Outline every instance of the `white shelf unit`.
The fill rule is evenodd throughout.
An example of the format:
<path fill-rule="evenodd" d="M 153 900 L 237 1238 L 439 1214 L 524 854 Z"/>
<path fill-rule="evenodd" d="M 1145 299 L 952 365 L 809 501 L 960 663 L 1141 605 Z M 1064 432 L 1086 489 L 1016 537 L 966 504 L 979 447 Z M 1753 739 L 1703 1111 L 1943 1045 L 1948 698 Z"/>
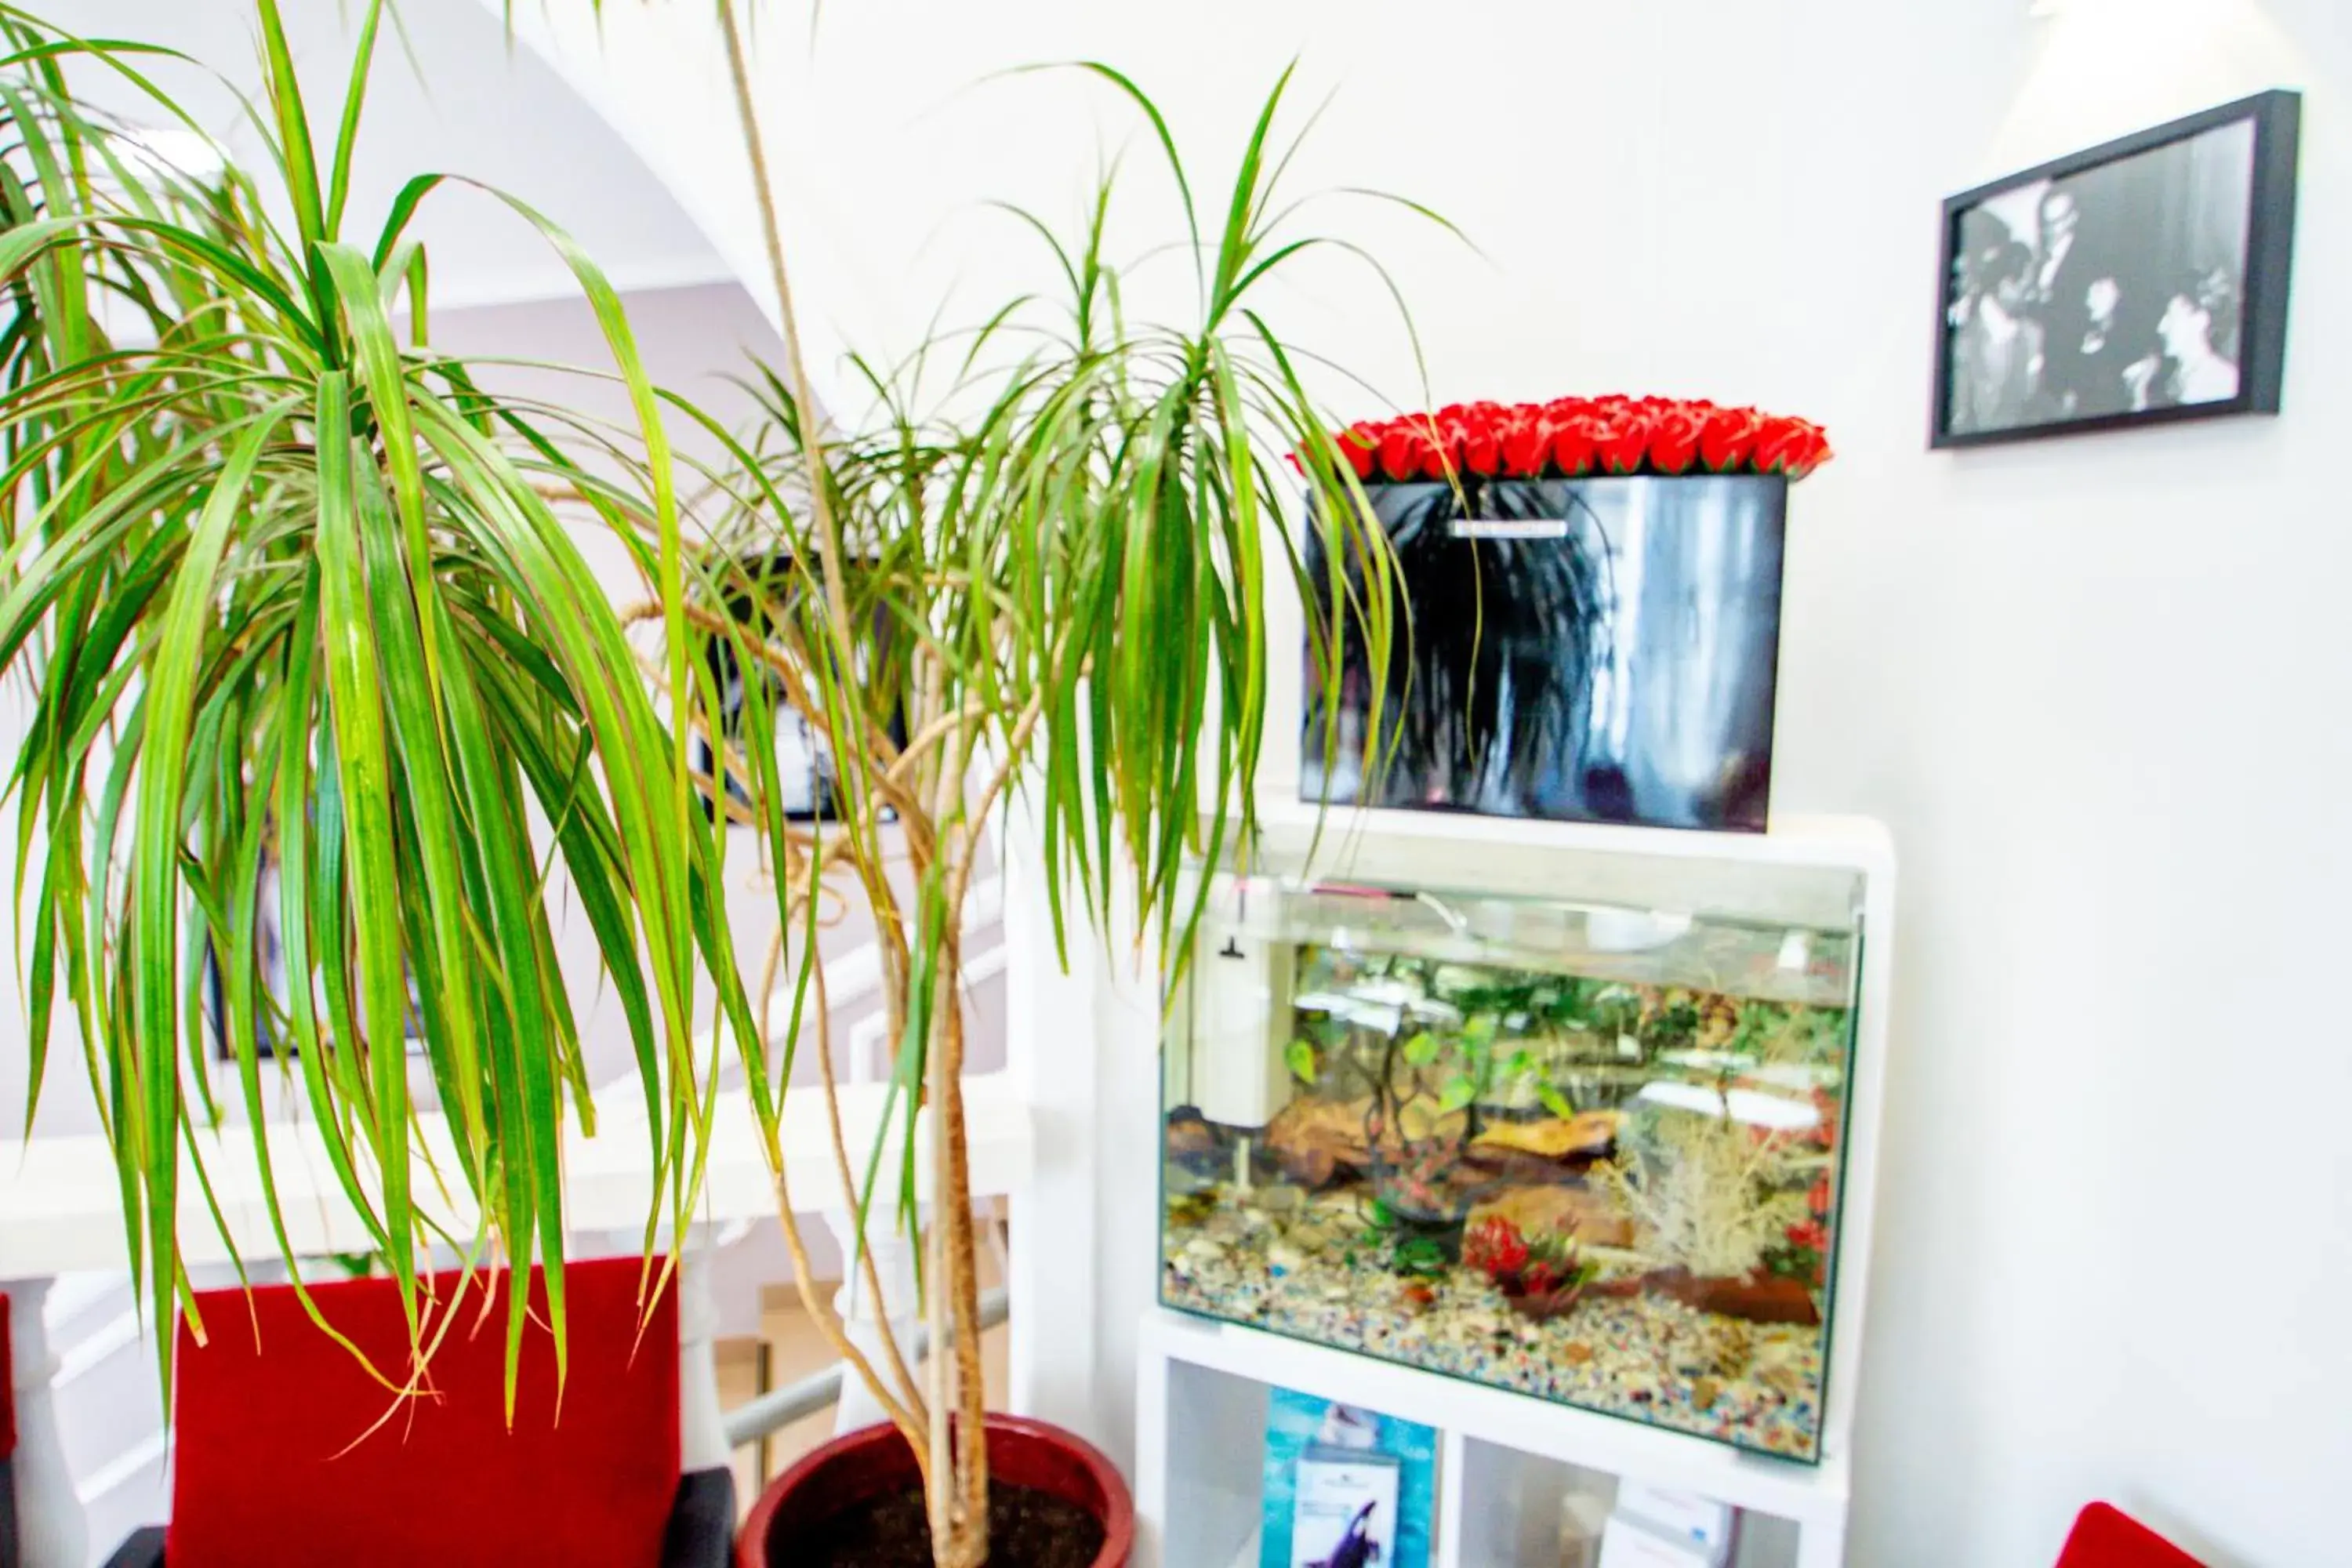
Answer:
<path fill-rule="evenodd" d="M 1265 860 L 1282 869 L 1310 863 L 1318 874 L 1412 886 L 1583 898 L 1636 908 L 1731 910 L 1798 922 L 1858 914 L 1862 942 L 1841 1205 L 1838 1277 L 1819 1467 L 1742 1453 L 1721 1444 L 1259 1331 L 1153 1309 L 1139 1331 L 1137 1480 L 1142 1568 L 1255 1568 L 1268 1388 L 1280 1385 L 1434 1426 L 1442 1434 L 1433 1568 L 1556 1568 L 1560 1496 L 1569 1489 L 1610 1491 L 1622 1478 L 1700 1493 L 1743 1510 L 1737 1568 L 1842 1568 L 1887 1043 L 1896 858 L 1885 827 L 1864 818 L 1776 816 L 1766 835 L 1714 834 L 1387 811 L 1332 811 L 1274 805 L 1260 823 Z"/>
<path fill-rule="evenodd" d="M 1139 1363 L 1137 1474 L 1139 1568 L 1256 1568 L 1268 1390 L 1285 1387 L 1430 1426 L 1441 1433 L 1433 1568 L 1556 1568 L 1560 1498 L 1570 1489 L 1609 1489 L 1622 1478 L 1700 1493 L 1743 1510 L 1738 1568 L 1837 1568 L 1843 1562 L 1850 1468 L 1842 1454 L 1813 1467 L 1738 1452 L 1722 1445 L 1267 1333 L 1159 1310 L 1143 1323 Z"/>

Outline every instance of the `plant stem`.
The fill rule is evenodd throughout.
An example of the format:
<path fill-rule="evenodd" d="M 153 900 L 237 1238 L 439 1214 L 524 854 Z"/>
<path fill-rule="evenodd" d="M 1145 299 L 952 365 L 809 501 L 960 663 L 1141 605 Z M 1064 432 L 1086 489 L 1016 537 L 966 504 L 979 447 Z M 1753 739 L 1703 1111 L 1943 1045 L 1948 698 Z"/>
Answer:
<path fill-rule="evenodd" d="M 934 1030 L 941 1045 L 930 1063 L 935 1135 L 943 1143 L 935 1161 L 934 1226 L 945 1226 L 939 1241 L 952 1263 L 944 1277 L 935 1264 L 927 1284 L 927 1317 L 934 1331 L 933 1396 L 921 1438 L 908 1421 L 898 1422 L 921 1463 L 932 1526 L 934 1559 L 940 1568 L 980 1568 L 986 1555 L 986 1470 L 982 1422 L 968 1412 L 985 1404 L 978 1370 L 968 1170 L 956 1074 L 961 1069 L 961 974 L 951 930 L 935 983 Z M 823 591 L 834 681 L 856 680 L 856 630 L 846 589 L 847 559 L 828 479 L 820 416 L 806 368 L 744 47 L 732 0 L 716 2 L 776 297 L 781 331 L 820 541 L 817 574 Z M 871 843 L 852 852 L 867 887 L 885 971 L 887 1009 L 894 1037 L 903 1039 L 909 967 L 896 900 Z M 961 1456 L 953 1455 L 940 1381 L 941 1327 L 953 1329 L 958 1371 L 969 1370 L 963 1396 L 967 1414 Z M 866 795 L 874 770 L 846 765 L 842 771 L 853 819 L 866 816 Z M 931 845 L 917 846 L 919 813 L 900 808 L 901 823 L 919 872 L 929 862 Z M 869 1363 L 851 1357 L 861 1377 L 888 1409 L 894 1403 Z M 782 1151 L 773 1152 L 783 1208 Z M 945 813 L 935 813 L 919 827 L 934 830 Z M 827 1062 L 827 1100 L 839 1115 Z M 835 745 L 835 754 L 847 761 L 852 748 Z M 961 785 L 961 776 L 951 768 L 950 788 Z M 822 707 L 803 707 L 814 721 Z M 904 1372 L 891 1343 L 894 1369 Z M 814 952 L 803 961 L 823 963 Z"/>
<path fill-rule="evenodd" d="M 846 653 L 850 617 L 843 571 L 842 541 L 827 483 L 821 417 L 805 365 L 762 136 L 751 85 L 748 63 L 732 0 L 716 0 L 732 87 L 752 174 L 754 195 L 777 299 L 779 322 L 793 397 L 800 413 L 800 435 L 812 476 L 811 501 L 824 546 L 820 570 L 829 616 Z"/>

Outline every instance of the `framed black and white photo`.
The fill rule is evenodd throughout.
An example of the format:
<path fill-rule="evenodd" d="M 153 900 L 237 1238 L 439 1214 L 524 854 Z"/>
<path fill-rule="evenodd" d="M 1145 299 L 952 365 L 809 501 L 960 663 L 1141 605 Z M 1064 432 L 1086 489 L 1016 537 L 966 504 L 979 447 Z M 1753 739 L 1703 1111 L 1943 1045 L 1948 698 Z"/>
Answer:
<path fill-rule="evenodd" d="M 2279 410 L 2295 209 L 2300 95 L 2274 90 L 2147 131 L 1956 195 L 1944 205 L 1932 446 L 1957 447 L 2158 422 Z"/>
<path fill-rule="evenodd" d="M 712 637 L 704 653 L 705 670 L 719 694 L 724 755 L 699 729 L 693 737 L 688 764 L 698 779 L 705 812 L 714 817 L 720 808 L 712 784 L 722 783 L 729 806 L 745 812 L 752 805 L 753 787 L 740 752 L 752 730 L 746 712 L 756 701 L 770 714 L 782 816 L 794 823 L 838 821 L 842 805 L 838 769 L 829 742 L 808 716 L 792 705 L 783 679 L 765 668 L 742 669 L 735 647 L 725 638 Z M 891 651 L 895 641 L 888 611 L 877 605 L 873 610 L 874 643 L 859 651 L 859 679 L 867 686 L 894 687 L 905 674 Z M 745 580 L 789 601 L 799 594 L 791 556 L 781 552 L 766 557 L 746 557 L 738 563 Z M 727 608 L 736 622 L 760 637 L 769 635 L 764 613 L 749 593 L 730 594 Z M 893 702 L 885 731 L 901 746 L 907 740 L 904 702 Z M 890 821 L 896 815 L 884 807 L 880 818 Z"/>

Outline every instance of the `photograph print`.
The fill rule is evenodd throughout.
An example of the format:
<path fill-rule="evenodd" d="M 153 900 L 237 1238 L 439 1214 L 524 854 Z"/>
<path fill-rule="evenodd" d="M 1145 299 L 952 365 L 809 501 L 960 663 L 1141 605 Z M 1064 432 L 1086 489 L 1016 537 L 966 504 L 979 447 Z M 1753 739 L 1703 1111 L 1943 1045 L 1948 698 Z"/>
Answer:
<path fill-rule="evenodd" d="M 1994 183 L 1946 203 L 1933 446 L 1958 447 L 2170 420 L 2279 410 L 2294 218 L 2300 97 L 2279 90 L 2200 114 Z"/>

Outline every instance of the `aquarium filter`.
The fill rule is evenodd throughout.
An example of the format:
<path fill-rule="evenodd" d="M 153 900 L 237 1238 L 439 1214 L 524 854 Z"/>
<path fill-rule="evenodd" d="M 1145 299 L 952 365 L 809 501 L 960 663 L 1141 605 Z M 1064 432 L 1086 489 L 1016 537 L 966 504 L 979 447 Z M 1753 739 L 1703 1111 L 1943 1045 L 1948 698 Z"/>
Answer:
<path fill-rule="evenodd" d="M 1271 1121 L 1289 1098 L 1284 1032 L 1291 1015 L 1290 948 L 1244 930 L 1238 922 L 1220 921 L 1204 931 L 1194 970 L 1192 1091 L 1196 1107 L 1210 1122 L 1257 1129 Z"/>

